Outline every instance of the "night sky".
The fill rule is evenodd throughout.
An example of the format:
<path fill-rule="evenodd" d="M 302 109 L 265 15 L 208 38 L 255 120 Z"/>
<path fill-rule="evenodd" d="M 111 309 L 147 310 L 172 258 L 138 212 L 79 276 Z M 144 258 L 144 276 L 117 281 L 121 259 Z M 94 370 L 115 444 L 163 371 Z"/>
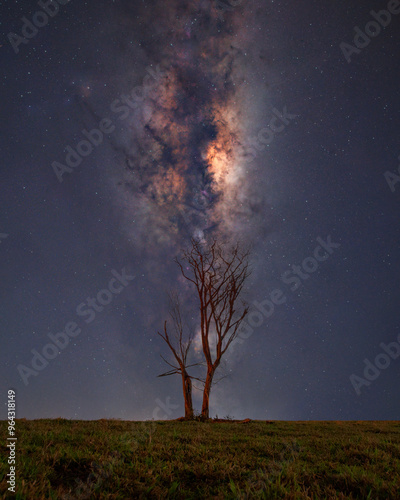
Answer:
<path fill-rule="evenodd" d="M 90 419 L 111 418 L 140 420 L 181 417 L 184 410 L 180 377 L 156 377 L 168 369 L 159 354 L 170 359 L 168 348 L 157 334 L 168 315 L 167 291 L 174 287 L 190 300 L 192 292 L 173 260 L 193 237 L 252 244 L 252 271 L 243 296 L 252 311 L 238 341 L 228 353 L 218 375 L 227 375 L 211 391 L 210 416 L 261 419 L 398 419 L 400 414 L 399 242 L 400 168 L 400 1 L 353 2 L 254 0 L 190 0 L 110 0 L 58 2 L 47 20 L 39 3 L 1 1 L 1 165 L 0 202 L 1 320 L 0 387 L 4 403 L 9 387 L 17 391 L 17 417 Z M 194 407 L 201 409 L 201 392 L 194 392 Z M 31 359 L 45 349 L 50 359 L 36 357 L 35 371 Z M 200 356 L 195 343 L 192 360 Z M 273 307 L 271 295 L 281 301 Z M 56 335 L 67 329 L 72 336 Z M 59 341 L 59 349 L 47 345 Z"/>

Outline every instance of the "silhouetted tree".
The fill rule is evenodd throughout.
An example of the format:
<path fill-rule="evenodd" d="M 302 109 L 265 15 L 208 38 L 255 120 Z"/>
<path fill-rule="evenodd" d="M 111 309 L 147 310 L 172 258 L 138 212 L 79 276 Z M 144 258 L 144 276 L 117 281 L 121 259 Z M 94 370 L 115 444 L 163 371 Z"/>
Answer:
<path fill-rule="evenodd" d="M 173 326 L 174 334 L 172 340 L 168 333 L 167 324 L 165 320 L 163 333 L 157 332 L 164 340 L 172 352 L 178 366 L 175 366 L 167 361 L 162 355 L 161 357 L 166 363 L 174 369 L 158 376 L 161 377 L 176 374 L 180 374 L 182 378 L 183 393 L 185 406 L 185 418 L 189 419 L 193 419 L 192 388 L 192 382 L 187 370 L 190 366 L 196 366 L 197 363 L 187 367 L 187 358 L 190 347 L 193 340 L 193 335 L 189 332 L 185 337 L 183 330 L 184 330 L 180 307 L 179 294 L 171 292 L 169 295 L 170 303 L 170 314 Z"/>
<path fill-rule="evenodd" d="M 239 297 L 243 289 L 244 284 L 250 273 L 249 266 L 249 250 L 242 250 L 239 243 L 229 249 L 214 239 L 210 244 L 196 240 L 192 237 L 190 249 L 183 252 L 182 262 L 177 259 L 174 261 L 179 265 L 182 275 L 195 286 L 199 300 L 200 320 L 200 330 L 203 352 L 207 367 L 207 372 L 204 381 L 204 389 L 201 415 L 203 419 L 209 419 L 209 399 L 215 373 L 221 362 L 221 359 L 238 333 L 238 329 L 248 312 L 248 308 L 243 302 L 241 311 L 237 311 Z M 185 353 L 185 360 L 190 346 L 190 342 Z"/>

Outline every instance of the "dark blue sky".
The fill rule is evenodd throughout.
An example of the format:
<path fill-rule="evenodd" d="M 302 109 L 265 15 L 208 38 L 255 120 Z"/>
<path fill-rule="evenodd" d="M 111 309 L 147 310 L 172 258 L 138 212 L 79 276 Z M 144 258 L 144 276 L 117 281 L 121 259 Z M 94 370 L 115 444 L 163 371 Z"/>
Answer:
<path fill-rule="evenodd" d="M 56 11 L 46 24 L 21 42 L 24 20 L 42 22 L 36 2 L 8 2 L 1 6 L 1 41 L 2 94 L 0 198 L 1 318 L 0 389 L 16 389 L 18 418 L 60 417 L 82 419 L 115 418 L 127 419 L 176 418 L 184 413 L 180 378 L 155 377 L 168 369 L 159 355 L 170 356 L 158 333 L 168 315 L 166 293 L 172 286 L 191 296 L 172 260 L 192 236 L 213 236 L 253 243 L 252 271 L 244 295 L 253 312 L 278 289 L 283 303 L 276 305 L 273 314 L 254 314 L 222 368 L 226 377 L 212 389 L 210 415 L 258 419 L 399 419 L 400 331 L 398 318 L 400 261 L 399 257 L 400 149 L 399 80 L 400 14 L 380 14 L 381 29 L 371 11 L 400 10 L 396 2 L 350 2 L 339 6 L 326 1 L 286 2 L 245 0 L 221 16 L 212 0 L 184 1 L 116 1 L 76 2 L 71 0 Z M 32 349 L 40 354 L 68 324 L 72 337 L 58 336 L 61 347 L 46 349 L 50 359 L 34 370 Z M 370 41 L 361 35 L 347 62 L 341 43 L 354 45 L 355 27 L 375 35 Z M 330 239 L 335 245 L 327 252 L 322 248 Z M 391 358 L 380 344 L 391 344 Z M 199 410 L 202 400 L 195 394 L 194 405 Z M 372 363 L 365 376 L 365 358 Z"/>

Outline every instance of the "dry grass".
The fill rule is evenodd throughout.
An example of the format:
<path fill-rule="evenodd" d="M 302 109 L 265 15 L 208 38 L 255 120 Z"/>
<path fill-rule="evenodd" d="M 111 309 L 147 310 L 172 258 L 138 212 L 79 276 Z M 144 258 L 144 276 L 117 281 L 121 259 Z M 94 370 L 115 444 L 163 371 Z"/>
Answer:
<path fill-rule="evenodd" d="M 0 498 L 35 499 L 132 499 L 136 498 L 217 499 L 275 498 L 296 499 L 400 499 L 400 422 L 265 422 L 253 421 L 249 423 L 171 422 L 127 422 L 114 420 L 76 421 L 58 420 L 17 421 L 17 495 L 8 497 L 5 476 L 8 471 L 6 446 L 3 440 L 0 459 Z M 6 422 L 0 422 L 1 435 L 6 436 Z"/>

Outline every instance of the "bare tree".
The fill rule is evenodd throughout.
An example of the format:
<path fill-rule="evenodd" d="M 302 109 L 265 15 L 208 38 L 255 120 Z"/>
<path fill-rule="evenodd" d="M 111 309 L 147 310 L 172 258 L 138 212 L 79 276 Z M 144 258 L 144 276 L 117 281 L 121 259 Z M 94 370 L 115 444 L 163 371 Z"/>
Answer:
<path fill-rule="evenodd" d="M 172 321 L 174 332 L 174 340 L 171 339 L 167 329 L 167 321 L 164 322 L 164 333 L 157 332 L 164 340 L 172 352 L 178 366 L 175 366 L 167 361 L 162 355 L 161 357 L 173 370 L 160 375 L 158 377 L 180 374 L 182 378 L 183 393 L 185 406 L 185 418 L 189 419 L 193 419 L 192 388 L 192 383 L 191 378 L 186 369 L 197 364 L 187 366 L 187 359 L 190 347 L 193 340 L 193 336 L 190 332 L 185 336 L 183 331 L 184 327 L 181 312 L 179 297 L 177 293 L 170 292 L 169 296 L 170 302 L 170 314 Z"/>
<path fill-rule="evenodd" d="M 202 407 L 202 418 L 209 419 L 209 398 L 214 376 L 223 356 L 238 333 L 238 329 L 248 312 L 248 307 L 242 302 L 241 311 L 237 311 L 239 297 L 243 289 L 245 281 L 250 274 L 249 265 L 249 250 L 241 250 L 239 242 L 229 250 L 214 239 L 210 245 L 191 238 L 191 249 L 183 251 L 183 265 L 178 259 L 174 260 L 179 265 L 182 275 L 195 286 L 199 298 L 200 320 L 202 347 L 207 367 L 206 377 L 204 381 L 204 387 Z"/>

